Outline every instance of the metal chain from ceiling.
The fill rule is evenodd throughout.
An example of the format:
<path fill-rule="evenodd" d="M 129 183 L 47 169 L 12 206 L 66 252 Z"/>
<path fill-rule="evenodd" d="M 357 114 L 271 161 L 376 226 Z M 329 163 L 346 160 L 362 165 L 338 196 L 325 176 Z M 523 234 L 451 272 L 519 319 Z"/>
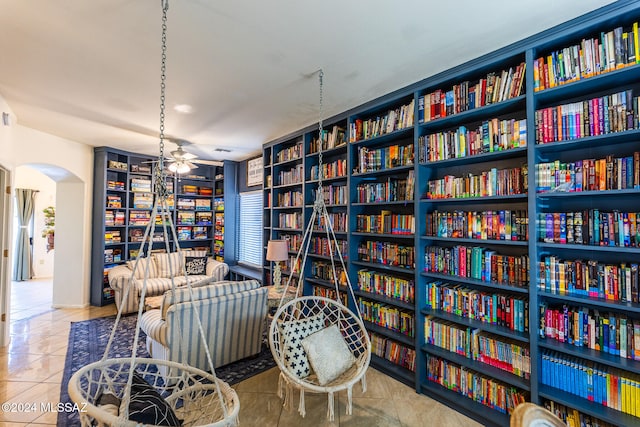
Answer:
<path fill-rule="evenodd" d="M 162 45 L 161 68 L 160 101 L 160 114 L 159 137 L 159 157 L 155 171 L 155 185 L 156 193 L 161 201 L 166 201 L 169 195 L 166 179 L 167 174 L 164 165 L 164 143 L 165 137 L 164 133 L 165 125 L 165 117 L 166 65 L 166 55 L 167 45 L 166 41 L 167 25 L 167 13 L 169 5 L 167 0 L 161 0 L 162 6 L 162 34 L 161 39 Z"/>
<path fill-rule="evenodd" d="M 323 78 L 324 74 L 322 69 L 320 69 L 318 77 L 319 79 L 319 110 L 318 131 L 319 129 L 318 142 L 319 155 L 318 162 L 318 193 L 316 199 L 324 200 L 322 184 L 323 180 L 323 155 L 322 151 L 323 137 Z"/>

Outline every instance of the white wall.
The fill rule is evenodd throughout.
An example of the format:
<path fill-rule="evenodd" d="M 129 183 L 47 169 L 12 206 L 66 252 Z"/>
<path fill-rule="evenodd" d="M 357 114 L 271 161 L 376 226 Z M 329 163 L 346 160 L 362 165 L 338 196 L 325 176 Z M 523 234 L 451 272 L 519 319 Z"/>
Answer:
<path fill-rule="evenodd" d="M 15 170 L 14 181 L 14 195 L 16 188 L 22 188 L 38 190 L 35 200 L 33 226 L 33 258 L 34 278 L 48 278 L 54 276 L 54 258 L 55 250 L 47 252 L 46 248 L 47 244 L 47 239 L 40 236 L 45 223 L 43 210 L 47 207 L 56 205 L 56 182 L 41 172 L 34 168 L 29 166 L 18 166 Z M 14 223 L 13 238 L 13 245 L 15 245 L 17 227 Z"/>
<path fill-rule="evenodd" d="M 91 231 L 91 209 L 93 178 L 93 151 L 92 147 L 22 126 L 14 118 L 12 126 L 0 126 L 0 164 L 11 172 L 12 188 L 15 188 L 15 169 L 25 165 L 35 168 L 51 178 L 57 183 L 56 200 L 57 213 L 54 258 L 54 280 L 53 307 L 83 307 L 89 304 Z M 10 108 L 0 93 L 0 111 L 10 111 Z M 61 218 L 66 213 L 70 218 Z"/>

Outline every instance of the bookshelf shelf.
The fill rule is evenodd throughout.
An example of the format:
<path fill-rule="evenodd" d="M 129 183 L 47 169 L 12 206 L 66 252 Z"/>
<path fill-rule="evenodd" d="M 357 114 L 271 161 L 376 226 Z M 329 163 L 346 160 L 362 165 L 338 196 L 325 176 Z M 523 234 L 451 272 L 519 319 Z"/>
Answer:
<path fill-rule="evenodd" d="M 414 311 L 415 307 L 414 303 L 408 303 L 395 298 L 368 292 L 358 290 L 354 290 L 354 295 L 362 297 L 371 300 L 393 305 L 404 309 Z"/>
<path fill-rule="evenodd" d="M 329 184 L 334 182 L 345 181 L 349 178 L 346 176 L 336 176 L 334 177 L 324 177 L 323 180 L 323 184 Z M 304 182 L 307 184 L 318 184 L 318 180 L 316 179 L 314 180 L 308 180 Z"/>
<path fill-rule="evenodd" d="M 498 368 L 466 357 L 431 345 L 423 345 L 421 349 L 423 352 L 431 354 L 469 368 L 482 373 L 506 383 L 520 388 L 524 390 L 530 390 L 530 384 L 529 380 L 523 378 Z"/>
<path fill-rule="evenodd" d="M 420 239 L 424 241 L 439 241 L 444 242 L 465 243 L 469 243 L 485 245 L 499 245 L 516 246 L 520 246 L 524 247 L 528 246 L 528 242 L 526 241 L 501 240 L 487 239 L 454 238 L 439 237 L 431 236 L 420 236 Z"/>
<path fill-rule="evenodd" d="M 480 107 L 448 116 L 421 123 L 418 125 L 421 130 L 427 130 L 430 132 L 439 129 L 456 126 L 457 125 L 480 120 L 518 110 L 524 109 L 526 96 L 522 95 L 517 97 L 500 102 Z"/>
<path fill-rule="evenodd" d="M 420 312 L 426 316 L 430 315 L 448 321 L 488 332 L 508 338 L 523 342 L 529 342 L 530 340 L 528 332 L 518 332 L 505 327 L 482 322 L 477 320 L 466 318 L 438 310 L 432 310 L 428 308 L 423 308 Z"/>
<path fill-rule="evenodd" d="M 636 374 L 640 374 L 640 361 L 628 359 L 584 347 L 579 347 L 566 343 L 559 342 L 548 338 L 543 340 L 539 339 L 538 344 L 540 347 L 574 356 L 607 365 L 616 368 L 632 372 Z"/>
<path fill-rule="evenodd" d="M 574 408 L 581 412 L 598 418 L 606 422 L 621 426 L 634 426 L 638 425 L 638 418 L 621 412 L 614 409 L 608 408 L 571 394 L 565 392 L 561 390 L 544 385 L 540 385 L 539 390 L 539 395 L 544 398 L 550 399 L 561 404 Z"/>
<path fill-rule="evenodd" d="M 364 320 L 364 324 L 367 330 L 378 334 L 383 335 L 410 347 L 414 349 L 414 340 L 413 338 L 401 333 L 375 324 Z"/>
<path fill-rule="evenodd" d="M 280 185 L 276 185 L 271 188 L 275 190 L 293 187 L 298 187 L 303 185 L 303 182 L 296 182 L 294 183 Z"/>
<path fill-rule="evenodd" d="M 305 280 L 310 283 L 312 283 L 316 285 L 328 288 L 335 288 L 335 287 L 334 283 L 327 280 L 322 280 L 324 279 L 306 277 Z M 339 285 L 339 290 L 344 293 L 348 292 L 347 286 Z"/>
<path fill-rule="evenodd" d="M 421 272 L 420 275 L 425 277 L 458 283 L 466 284 L 471 286 L 497 290 L 512 293 L 529 294 L 529 288 L 506 285 L 492 282 L 485 282 L 480 280 L 457 276 L 428 272 Z"/>
<path fill-rule="evenodd" d="M 574 302 L 598 308 L 615 311 L 622 311 L 630 313 L 636 313 L 640 314 L 640 304 L 629 302 L 616 302 L 607 300 L 603 298 L 599 298 L 575 295 L 565 295 L 552 293 L 550 292 L 538 291 L 539 296 L 547 299 Z"/>
<path fill-rule="evenodd" d="M 397 273 L 414 274 L 414 269 L 403 268 L 401 267 L 396 267 L 382 264 L 366 262 L 358 261 L 352 261 L 351 264 L 357 266 L 366 267 L 376 269 Z"/>
<path fill-rule="evenodd" d="M 539 241 L 539 214 L 587 211 L 640 213 L 640 181 L 630 188 L 628 174 L 624 190 L 569 192 L 536 192 L 537 187 L 553 187 L 540 178 L 540 171 L 560 162 L 559 171 L 576 171 L 582 160 L 609 162 L 598 166 L 618 165 L 621 175 L 632 163 L 640 138 L 638 98 L 640 91 L 640 63 L 536 92 L 541 71 L 563 73 L 562 67 L 535 68 L 540 59 L 553 60 L 557 52 L 575 47 L 583 55 L 582 40 L 598 39 L 619 27 L 632 38 L 635 23 L 640 21 L 640 2 L 625 0 L 610 5 L 349 110 L 326 120 L 344 131 L 347 143 L 322 152 L 330 162 L 346 160 L 346 176 L 322 180 L 324 184 L 345 187 L 347 204 L 329 205 L 330 213 L 343 220 L 338 237 L 347 242 L 346 272 L 352 284 L 357 284 L 362 270 L 413 282 L 416 304 L 405 304 L 373 293 L 357 291 L 354 297 L 365 305 L 381 303 L 413 314 L 414 338 L 403 337 L 367 321 L 367 330 L 415 347 L 415 373 L 375 356 L 372 365 L 392 376 L 416 385 L 418 391 L 434 397 L 488 425 L 509 425 L 509 417 L 427 380 L 427 361 L 432 355 L 457 362 L 517 388 L 527 400 L 537 403 L 548 398 L 618 425 L 640 425 L 640 417 L 631 417 L 588 403 L 542 384 L 542 353 L 550 351 L 581 361 L 600 364 L 639 376 L 638 362 L 619 360 L 610 355 L 538 339 L 539 303 L 570 304 L 627 315 L 628 319 L 640 321 L 640 303 L 619 302 L 579 295 L 558 295 L 539 289 L 540 262 L 552 255 L 565 262 L 588 259 L 599 263 L 593 268 L 617 268 L 623 262 L 627 267 L 638 263 L 640 248 L 546 243 Z M 318 162 L 316 126 L 310 126 L 263 145 L 265 213 L 264 241 L 286 234 L 301 235 L 308 225 L 318 180 L 305 180 Z M 531 360 L 531 381 L 518 380 L 429 346 L 423 347 L 426 315 L 528 344 Z M 487 294 L 486 298 L 503 297 L 528 311 L 528 332 L 520 332 L 424 307 L 436 283 L 472 289 Z M 522 287 L 424 271 L 432 257 L 450 257 L 469 247 L 474 257 L 491 251 L 508 263 L 514 258 L 519 275 L 511 283 L 526 281 L 528 285 Z M 539 113 L 562 114 L 581 105 L 615 105 L 631 96 L 634 104 L 621 116 L 619 108 L 607 109 L 609 124 L 620 132 L 608 133 L 595 128 L 592 136 L 541 144 L 537 139 L 554 140 L 555 135 L 543 133 L 554 125 Z M 451 213 L 452 223 L 445 228 L 464 231 L 464 226 L 452 222 L 462 213 L 482 221 L 487 211 L 516 213 L 517 236 L 529 235 L 529 241 L 437 237 L 433 220 L 438 215 Z M 303 221 L 299 229 L 277 228 L 280 208 L 270 208 L 278 191 L 295 191 L 304 193 Z M 398 215 L 413 215 L 416 229 L 412 235 L 361 232 L 356 230 L 384 230 L 376 225 L 384 209 Z M 378 244 L 386 249 L 412 247 L 412 269 L 363 261 L 358 259 L 387 259 L 371 249 Z M 361 136 L 401 127 L 397 121 L 386 127 L 377 119 L 389 118 L 395 110 L 406 116 L 411 108 L 415 119 L 402 129 L 363 140 Z M 496 85 L 499 94 L 484 90 L 511 70 L 522 69 L 523 62 L 526 69 L 523 86 Z M 279 181 L 279 173 L 292 171 L 294 166 L 302 170 L 303 182 L 282 186 L 271 186 Z M 332 283 L 311 279 L 310 267 L 301 273 L 305 277 L 304 292 L 306 296 L 317 287 L 332 288 Z M 281 151 L 300 146 L 300 157 L 287 162 L 273 163 Z M 499 196 L 426 199 L 428 195 L 487 194 L 486 188 Z M 441 158 L 460 152 L 483 154 L 426 162 L 420 159 Z M 579 115 L 567 117 L 564 129 L 572 136 L 580 133 L 569 125 Z M 358 171 L 405 163 L 401 166 L 365 172 Z M 413 193 L 403 194 L 411 176 Z M 311 255 L 314 263 L 327 262 L 325 258 Z M 414 158 L 404 157 L 407 152 L 412 144 Z M 428 113 L 437 119 L 420 122 Z M 326 234 L 322 231 L 313 231 L 314 238 Z M 464 111 L 467 106 L 490 104 Z M 608 181 L 601 188 L 616 188 Z M 358 303 L 349 298 L 350 308 Z"/>
<path fill-rule="evenodd" d="M 420 164 L 424 166 L 437 167 L 472 164 L 483 162 L 489 162 L 504 159 L 523 157 L 527 154 L 527 147 L 520 147 L 505 150 L 464 157 L 441 160 L 430 162 L 424 162 Z"/>

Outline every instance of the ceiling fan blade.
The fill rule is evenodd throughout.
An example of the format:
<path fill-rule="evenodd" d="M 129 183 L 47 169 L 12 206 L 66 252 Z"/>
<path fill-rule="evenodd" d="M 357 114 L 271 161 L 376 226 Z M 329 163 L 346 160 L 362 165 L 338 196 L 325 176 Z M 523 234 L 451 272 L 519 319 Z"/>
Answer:
<path fill-rule="evenodd" d="M 187 165 L 190 169 L 196 169 L 197 167 L 198 166 L 188 160 L 184 160 L 183 163 Z"/>

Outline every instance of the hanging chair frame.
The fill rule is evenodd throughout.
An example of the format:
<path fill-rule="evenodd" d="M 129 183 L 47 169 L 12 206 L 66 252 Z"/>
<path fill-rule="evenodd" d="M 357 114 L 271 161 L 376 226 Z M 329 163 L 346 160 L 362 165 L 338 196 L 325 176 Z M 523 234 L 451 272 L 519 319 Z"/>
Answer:
<path fill-rule="evenodd" d="M 125 305 L 120 306 L 102 358 L 81 368 L 72 375 L 68 385 L 69 396 L 74 402 L 84 405 L 85 413 L 80 414 L 82 425 L 137 426 L 141 423 L 129 420 L 129 406 L 134 373 L 141 368 L 146 381 L 152 378 L 151 385 L 164 396 L 168 404 L 184 418 L 183 426 L 205 425 L 219 427 L 237 425 L 240 405 L 237 394 L 227 383 L 217 378 L 209 347 L 204 345 L 209 372 L 190 366 L 185 363 L 151 358 L 138 357 L 137 352 L 140 333 L 140 319 L 144 310 L 144 304 L 150 273 L 151 252 L 153 245 L 152 232 L 159 214 L 162 221 L 163 242 L 167 251 L 171 248 L 169 237 L 170 233 L 180 260 L 183 256 L 167 200 L 170 194 L 167 187 L 167 176 L 164 153 L 164 130 L 166 51 L 166 40 L 168 0 L 161 0 L 162 10 L 162 54 L 161 73 L 159 158 L 154 165 L 153 186 L 154 202 L 151 213 L 131 274 L 133 280 L 141 259 L 147 253 L 132 350 L 130 358 L 110 358 L 109 354 Z M 95 405 L 98 395 L 105 389 L 122 400 L 121 409 L 118 417 Z M 207 343 L 193 291 L 192 282 L 184 271 L 186 284 L 183 288 L 189 289 L 189 301 L 194 312 L 199 334 L 203 343 Z M 175 301 L 177 285 L 174 279 L 178 273 L 170 260 L 168 267 L 171 279 L 171 291 Z M 179 340 L 183 355 L 187 354 L 186 342 L 180 333 Z M 126 286 L 123 301 L 127 300 L 129 292 L 133 292 L 132 286 Z M 177 328 L 184 331 L 178 317 Z M 167 368 L 162 375 L 157 367 Z M 150 369 L 154 365 L 157 371 Z M 134 280 L 127 281 L 130 285 Z"/>
<path fill-rule="evenodd" d="M 346 411 L 348 415 L 352 412 L 352 386 L 359 381 L 366 392 L 366 374 L 371 358 L 371 343 L 363 322 L 343 257 L 324 201 L 322 145 L 323 141 L 322 110 L 323 88 L 323 70 L 319 70 L 320 104 L 318 169 L 319 179 L 312 213 L 304 233 L 294 261 L 290 267 L 290 274 L 283 291 L 279 306 L 270 325 L 269 343 L 272 354 L 280 370 L 279 396 L 284 399 L 284 407 L 292 407 L 291 388 L 295 387 L 300 391 L 299 414 L 305 416 L 304 392 L 328 393 L 328 409 L 327 413 L 329 420 L 334 420 L 334 393 L 343 390 L 347 391 L 348 401 Z M 356 360 L 352 367 L 329 384 L 321 385 L 314 374 L 304 378 L 299 378 L 290 371 L 285 364 L 284 343 L 280 328 L 283 323 L 308 318 L 322 313 L 324 320 L 324 328 L 336 324 Z M 320 223 L 324 221 L 325 235 L 329 243 L 328 248 L 336 299 L 317 296 L 303 296 L 304 274 L 310 245 L 316 222 Z M 346 280 L 346 289 L 355 307 L 355 313 L 342 303 L 339 277 L 337 273 L 333 246 Z M 300 262 L 294 299 L 288 300 L 287 295 L 299 262 Z"/>

